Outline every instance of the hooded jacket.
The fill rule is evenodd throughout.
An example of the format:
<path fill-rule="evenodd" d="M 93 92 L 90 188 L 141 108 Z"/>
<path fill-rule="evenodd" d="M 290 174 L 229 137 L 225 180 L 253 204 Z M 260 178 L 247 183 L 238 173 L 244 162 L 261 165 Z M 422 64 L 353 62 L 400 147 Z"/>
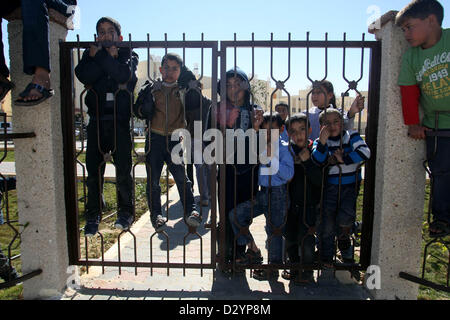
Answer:
<path fill-rule="evenodd" d="M 253 111 L 259 106 L 251 104 L 250 99 L 250 83 L 246 74 L 240 68 L 236 67 L 236 69 L 231 69 L 226 72 L 226 79 L 236 76 L 243 80 L 247 89 L 244 99 L 244 105 L 237 107 L 241 110 L 239 116 L 236 120 L 233 127 L 225 127 L 228 129 L 242 129 L 244 132 L 249 129 L 253 128 L 253 121 L 252 123 Z M 242 174 L 247 172 L 252 169 L 255 165 L 250 163 L 250 142 L 248 136 L 245 139 L 245 163 L 241 164 L 237 163 L 238 156 L 236 151 L 234 157 L 234 162 L 237 174 Z M 235 107 L 226 95 L 226 91 L 223 95 L 220 91 L 221 81 L 218 81 L 218 92 L 221 96 L 222 99 L 226 98 L 226 110 L 227 118 L 230 111 Z M 208 122 L 207 128 L 212 128 L 211 119 L 212 107 L 211 107 L 207 118 Z M 219 108 L 217 108 L 216 119 L 218 119 L 217 128 L 221 127 L 220 113 Z M 237 138 L 235 138 L 235 152 L 236 148 Z M 221 106 L 219 102 L 217 106 Z"/>

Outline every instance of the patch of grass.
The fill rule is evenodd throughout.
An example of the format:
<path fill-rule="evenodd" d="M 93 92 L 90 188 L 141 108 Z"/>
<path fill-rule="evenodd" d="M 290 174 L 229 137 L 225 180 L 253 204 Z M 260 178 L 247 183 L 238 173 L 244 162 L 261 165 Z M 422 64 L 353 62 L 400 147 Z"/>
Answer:
<path fill-rule="evenodd" d="M 441 242 L 436 242 L 429 246 L 427 252 L 424 278 L 429 281 L 442 285 L 447 285 L 447 269 L 449 261 L 449 252 L 447 247 Z M 428 208 L 430 197 L 430 188 L 429 181 L 427 181 L 425 192 L 426 196 L 425 197 L 424 213 L 422 235 L 423 240 L 422 243 L 422 250 L 421 261 L 423 264 L 425 246 L 433 240 L 429 237 L 428 224 L 427 220 L 428 216 Z M 450 293 L 436 290 L 420 285 L 418 299 L 425 300 L 450 300 Z"/>
<path fill-rule="evenodd" d="M 23 300 L 23 285 L 21 284 L 15 286 L 1 290 L 0 291 L 0 300 Z"/>
<path fill-rule="evenodd" d="M 14 149 L 10 149 L 6 150 L 0 150 L 0 160 L 3 159 L 1 162 L 15 162 L 15 154 Z M 2 158 L 5 157 L 4 159 Z"/>
<path fill-rule="evenodd" d="M 6 194 L 2 200 L 2 208 L 4 215 L 5 224 L 0 225 L 0 245 L 4 255 L 14 257 L 20 255 L 20 233 L 24 229 L 18 224 L 17 201 L 17 194 L 15 189 L 8 192 L 8 200 L 6 203 Z M 5 289 L 0 290 L 0 300 L 5 300 L 20 299 L 22 294 L 22 285 L 20 285 Z M 21 261 L 20 257 L 13 260 L 12 263 L 13 267 L 21 274 Z M 6 210 L 6 204 L 8 204 L 8 210 Z"/>

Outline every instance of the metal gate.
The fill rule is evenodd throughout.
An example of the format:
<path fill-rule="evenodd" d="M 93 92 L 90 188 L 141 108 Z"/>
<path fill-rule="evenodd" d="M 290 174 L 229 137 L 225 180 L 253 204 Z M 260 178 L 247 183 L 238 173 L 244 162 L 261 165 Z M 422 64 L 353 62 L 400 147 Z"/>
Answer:
<path fill-rule="evenodd" d="M 171 268 L 194 269 L 215 269 L 218 264 L 220 269 L 231 267 L 224 259 L 226 213 L 224 209 L 225 193 L 218 194 L 216 184 L 217 166 L 212 166 L 211 179 L 211 192 L 210 221 L 204 226 L 205 232 L 203 236 L 194 228 L 188 227 L 184 229 L 182 261 L 174 261 L 171 255 L 170 238 L 165 231 L 157 232 L 149 231 L 148 236 L 150 247 L 149 255 L 145 254 L 145 259 L 138 259 L 139 253 L 136 236 L 131 230 L 121 232 L 117 235 L 118 255 L 116 261 L 105 258 L 104 245 L 106 234 L 99 233 L 95 240 L 100 248 L 100 257 L 89 258 L 89 248 L 93 243 L 82 236 L 80 228 L 80 208 L 85 207 L 86 191 L 84 182 L 86 178 L 85 166 L 82 159 L 85 150 L 83 104 L 83 99 L 89 88 L 85 88 L 81 93 L 76 93 L 74 69 L 81 57 L 81 50 L 87 48 L 96 42 L 83 42 L 79 40 L 75 42 L 60 42 L 62 110 L 64 145 L 64 159 L 66 195 L 66 206 L 69 258 L 71 265 L 101 266 L 103 271 L 105 267 L 118 267 L 119 273 L 122 267 L 133 267 L 137 275 L 137 268 L 165 268 L 168 276 Z M 146 41 L 133 41 L 130 34 L 128 41 L 114 43 L 118 47 L 147 50 L 147 78 L 154 81 L 150 71 L 151 50 L 162 49 L 166 53 L 171 49 L 181 50 L 185 62 L 185 49 L 197 49 L 201 51 L 202 66 L 199 81 L 203 79 L 203 61 L 205 49 L 209 52 L 211 63 L 211 111 L 214 116 L 218 106 L 217 97 L 218 89 L 216 85 L 220 68 L 220 78 L 225 80 L 228 60 L 227 50 L 234 50 L 234 67 L 238 66 L 237 48 L 250 48 L 252 53 L 251 64 L 251 76 L 255 75 L 255 48 L 270 48 L 270 61 L 271 79 L 277 85 L 270 98 L 277 90 L 285 92 L 290 97 L 285 85 L 295 70 L 291 70 L 291 49 L 301 49 L 306 50 L 307 77 L 313 87 L 317 82 L 310 77 L 310 50 L 320 48 L 325 51 L 325 80 L 328 76 L 328 50 L 339 48 L 343 51 L 342 76 L 348 85 L 348 89 L 342 96 L 343 102 L 349 91 L 359 92 L 358 85 L 363 76 L 365 52 L 370 51 L 367 106 L 367 126 L 365 130 L 365 139 L 372 151 L 372 156 L 365 164 L 364 189 L 361 238 L 359 260 L 352 264 L 336 264 L 336 269 L 355 270 L 365 270 L 370 264 L 374 201 L 375 165 L 381 59 L 380 41 L 365 41 L 364 34 L 361 41 L 347 41 L 345 34 L 343 41 L 329 41 L 326 34 L 324 41 L 311 41 L 308 32 L 306 41 L 295 41 L 290 39 L 283 41 L 270 40 L 266 41 L 256 41 L 253 36 L 251 41 L 237 41 L 235 36 L 234 41 L 204 41 L 202 36 L 202 41 L 186 41 L 183 34 L 183 41 L 167 41 L 167 34 L 164 41 L 151 41 L 148 35 Z M 273 48 L 285 48 L 288 52 L 288 76 L 282 80 L 274 78 Z M 346 73 L 346 53 L 348 49 L 361 49 L 361 57 L 357 64 L 361 66 L 361 77 L 356 80 L 348 80 Z M 191 252 L 186 250 L 186 239 L 191 236 L 200 241 L 200 261 L 192 262 L 187 261 Z M 134 252 L 132 259 L 122 260 L 120 242 L 125 233 L 130 237 Z M 155 236 L 162 238 L 165 248 L 165 261 L 154 261 L 152 248 Z M 145 156 L 148 152 L 147 146 L 144 154 L 140 153 L 133 146 L 133 179 L 137 165 L 145 165 Z M 209 237 L 209 251 L 203 252 L 203 237 Z M 272 267 L 279 269 L 289 268 L 290 263 L 279 266 L 260 265 L 262 269 Z M 111 162 L 111 153 L 104 153 L 104 164 Z M 169 192 L 166 197 L 167 214 L 170 221 Z M 132 116 L 130 134 L 134 137 L 135 120 Z M 320 269 L 322 264 L 316 263 L 308 268 Z M 137 195 L 135 178 L 133 184 L 133 196 Z M 76 99 L 80 102 L 80 110 L 75 111 Z M 225 92 L 225 82 L 222 80 L 220 91 Z M 169 183 L 168 171 L 166 171 L 165 183 Z M 216 121 L 213 115 L 213 128 L 217 128 Z M 204 253 L 209 254 L 209 259 L 204 260 Z M 273 110 L 272 98 L 268 109 Z M 226 184 L 223 176 L 219 184 Z M 361 116 L 357 129 L 361 129 Z M 78 143 L 76 137 L 82 137 Z M 134 93 L 129 93 L 131 100 Z M 115 216 L 115 211 L 109 215 Z M 220 163 L 219 168 L 225 165 Z M 309 99 L 312 90 L 308 94 Z"/>

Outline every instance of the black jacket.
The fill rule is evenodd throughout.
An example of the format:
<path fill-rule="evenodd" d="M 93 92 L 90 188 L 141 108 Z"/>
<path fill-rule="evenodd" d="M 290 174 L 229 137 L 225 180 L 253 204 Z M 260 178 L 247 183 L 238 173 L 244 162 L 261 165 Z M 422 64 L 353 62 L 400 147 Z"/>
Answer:
<path fill-rule="evenodd" d="M 132 103 L 134 99 L 134 89 L 137 81 L 136 72 L 138 61 L 138 56 L 133 50 L 130 57 L 130 50 L 127 48 L 119 48 L 119 54 L 117 59 L 113 58 L 105 49 L 101 49 L 94 57 L 89 57 L 89 49 L 85 50 L 82 58 L 75 69 L 76 76 L 84 85 L 89 87 L 85 100 L 90 118 L 97 119 L 97 97 L 99 106 L 98 111 L 99 120 L 113 120 L 114 108 L 114 102 L 107 101 L 107 94 L 110 93 L 115 97 L 117 110 L 117 120 L 122 121 L 130 121 Z M 126 84 L 126 90 L 119 90 L 119 84 Z"/>
<path fill-rule="evenodd" d="M 320 203 L 320 199 L 322 180 L 322 168 L 314 164 L 311 158 L 311 156 L 307 161 L 303 162 L 296 156 L 301 152 L 302 149 L 291 142 L 292 151 L 293 149 L 295 156 L 294 170 L 295 170 L 294 176 L 289 185 L 289 190 L 291 202 L 291 209 L 298 207 L 302 210 L 305 202 L 308 207 L 314 207 Z M 305 176 L 306 178 L 306 198 L 305 195 Z M 311 142 L 309 148 L 310 153 L 312 152 L 311 147 L 312 143 Z"/>

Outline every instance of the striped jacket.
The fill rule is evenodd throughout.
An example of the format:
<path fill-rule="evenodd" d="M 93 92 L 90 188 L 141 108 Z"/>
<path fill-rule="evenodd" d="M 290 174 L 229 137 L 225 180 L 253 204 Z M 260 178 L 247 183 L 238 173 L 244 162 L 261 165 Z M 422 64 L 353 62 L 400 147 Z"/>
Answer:
<path fill-rule="evenodd" d="M 341 185 L 355 183 L 356 179 L 361 180 L 361 170 L 358 170 L 359 165 L 370 158 L 370 149 L 357 131 L 350 131 L 344 130 L 342 138 L 342 147 L 344 151 L 343 164 L 330 165 L 328 175 L 328 183 L 338 185 L 340 173 L 342 173 L 342 180 Z M 312 158 L 315 163 L 319 165 L 326 164 L 327 160 L 340 148 L 340 136 L 329 138 L 326 145 L 322 145 L 319 139 L 316 139 L 313 146 Z"/>

